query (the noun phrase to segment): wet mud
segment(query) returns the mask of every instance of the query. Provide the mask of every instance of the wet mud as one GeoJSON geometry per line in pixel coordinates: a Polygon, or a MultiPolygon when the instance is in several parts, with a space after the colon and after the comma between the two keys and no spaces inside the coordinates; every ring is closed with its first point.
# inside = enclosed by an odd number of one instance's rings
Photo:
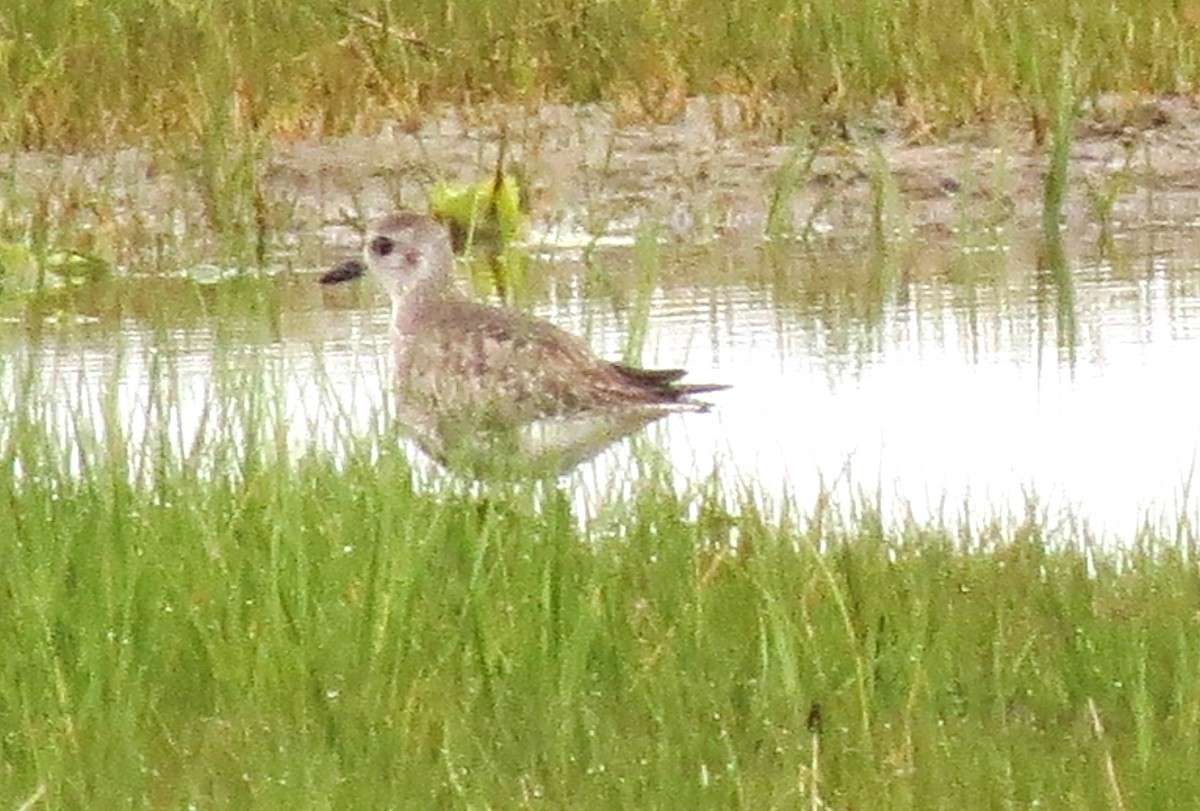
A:
{"type": "MultiPolygon", "coordinates": [[[[255,163],[258,190],[280,235],[270,245],[296,263],[327,261],[310,253],[323,245],[350,246],[363,220],[398,207],[426,208],[430,186],[437,181],[469,182],[490,176],[503,140],[513,171],[520,171],[529,186],[536,240],[569,242],[653,228],[677,241],[700,243],[718,239],[760,240],[765,236],[848,239],[901,236],[955,244],[992,233],[1038,234],[1049,145],[1037,143],[1029,122],[1018,119],[968,126],[929,144],[888,128],[886,109],[866,125],[821,133],[816,125],[787,133],[747,131],[737,99],[692,99],[676,122],[647,126],[623,125],[607,108],[549,105],[448,111],[413,131],[386,125],[377,133],[326,141],[263,145],[255,163]]],[[[1109,99],[1086,103],[1073,135],[1065,211],[1066,237],[1078,244],[1106,230],[1169,230],[1186,235],[1200,218],[1200,172],[1195,145],[1200,142],[1200,108],[1188,97],[1129,100],[1109,99]]],[[[88,228],[89,217],[183,240],[190,233],[219,243],[219,224],[196,173],[186,158],[131,149],[99,156],[20,154],[7,158],[10,189],[45,206],[47,213],[88,228]]],[[[245,229],[250,212],[234,208],[227,218],[245,229]]]]}

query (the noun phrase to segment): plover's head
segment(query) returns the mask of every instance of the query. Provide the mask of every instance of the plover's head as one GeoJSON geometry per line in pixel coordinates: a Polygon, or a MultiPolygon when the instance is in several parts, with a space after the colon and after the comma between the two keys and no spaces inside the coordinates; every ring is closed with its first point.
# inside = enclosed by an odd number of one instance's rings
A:
{"type": "Polygon", "coordinates": [[[333,284],[354,279],[369,271],[395,301],[404,299],[417,289],[438,289],[448,284],[453,264],[453,256],[448,232],[441,223],[429,217],[409,212],[404,212],[388,216],[372,224],[365,246],[363,259],[351,260],[321,276],[321,284],[333,284]]]}

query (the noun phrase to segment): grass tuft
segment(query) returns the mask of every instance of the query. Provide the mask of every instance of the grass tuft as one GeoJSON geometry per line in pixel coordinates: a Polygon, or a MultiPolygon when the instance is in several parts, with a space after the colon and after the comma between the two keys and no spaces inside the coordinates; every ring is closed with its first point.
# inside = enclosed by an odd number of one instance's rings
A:
{"type": "Polygon", "coordinates": [[[628,500],[611,503],[592,524],[580,525],[567,493],[518,487],[484,492],[418,485],[401,449],[388,436],[343,437],[330,452],[286,442],[284,393],[264,375],[241,376],[217,359],[206,430],[177,442],[180,399],[167,387],[148,411],[143,440],[123,426],[115,377],[97,391],[95,413],[74,412],[65,432],[48,424],[60,410],[20,368],[2,370],[16,384],[0,396],[0,598],[0,801],[13,808],[32,797],[58,808],[179,807],[410,807],[550,805],[560,807],[789,807],[819,799],[834,807],[883,808],[975,805],[983,798],[1016,805],[1164,807],[1183,807],[1200,789],[1194,762],[1200,747],[1200,631],[1193,619],[1200,590],[1194,537],[1144,539],[1124,552],[1096,549],[1085,538],[1055,535],[1034,516],[1015,532],[885,524],[868,501],[843,516],[822,495],[811,512],[765,520],[752,493],[735,497],[710,484],[680,495],[662,466],[646,465],[628,500]]]}

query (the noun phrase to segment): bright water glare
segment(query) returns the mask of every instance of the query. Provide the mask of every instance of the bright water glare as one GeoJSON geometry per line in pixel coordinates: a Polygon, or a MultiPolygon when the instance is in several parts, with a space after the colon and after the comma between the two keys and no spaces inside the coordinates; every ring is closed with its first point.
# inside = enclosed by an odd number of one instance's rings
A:
{"type": "MultiPolygon", "coordinates": [[[[803,510],[822,494],[878,500],[889,520],[1019,520],[1033,503],[1044,517],[1070,516],[1103,537],[1129,540],[1144,523],[1167,528],[1199,514],[1193,480],[1200,440],[1200,269],[1152,262],[1136,272],[1118,272],[1106,264],[1073,267],[1069,295],[1050,289],[1015,257],[1001,258],[1008,271],[966,281],[948,271],[906,276],[901,263],[883,271],[860,253],[752,250],[738,254],[736,279],[687,284],[691,254],[665,258],[661,282],[649,292],[643,365],[689,368],[691,381],[728,383],[733,388],[710,396],[713,412],[672,417],[647,432],[668,456],[681,483],[701,481],[714,474],[729,485],[749,485],[775,503],[793,497],[803,510]]],[[[294,447],[336,446],[347,435],[379,431],[387,378],[387,311],[378,297],[340,292],[323,297],[309,277],[291,283],[314,286],[312,293],[281,315],[279,329],[223,338],[215,325],[156,332],[128,319],[113,327],[48,327],[36,342],[7,327],[5,372],[12,387],[23,358],[33,362],[50,407],[46,416],[66,437],[79,429],[78,413],[97,423],[105,406],[122,414],[130,443],[148,443],[157,401],[171,401],[171,440],[185,448],[219,421],[211,404],[257,384],[279,392],[282,429],[294,447]]],[[[632,303],[591,295],[581,267],[566,261],[535,311],[586,338],[599,353],[620,359],[637,324],[632,303]]],[[[631,465],[627,443],[602,457],[582,474],[593,481],[625,473],[631,465]]],[[[637,263],[614,248],[594,261],[590,274],[637,263]]]]}

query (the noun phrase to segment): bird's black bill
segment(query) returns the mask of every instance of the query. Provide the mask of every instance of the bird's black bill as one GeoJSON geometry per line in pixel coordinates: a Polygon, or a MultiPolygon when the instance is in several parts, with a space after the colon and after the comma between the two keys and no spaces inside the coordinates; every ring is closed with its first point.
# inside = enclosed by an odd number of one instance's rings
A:
{"type": "Polygon", "coordinates": [[[345,262],[333,269],[328,271],[320,277],[319,282],[323,285],[331,285],[355,279],[361,276],[365,273],[365,265],[360,259],[353,259],[345,262]]]}

